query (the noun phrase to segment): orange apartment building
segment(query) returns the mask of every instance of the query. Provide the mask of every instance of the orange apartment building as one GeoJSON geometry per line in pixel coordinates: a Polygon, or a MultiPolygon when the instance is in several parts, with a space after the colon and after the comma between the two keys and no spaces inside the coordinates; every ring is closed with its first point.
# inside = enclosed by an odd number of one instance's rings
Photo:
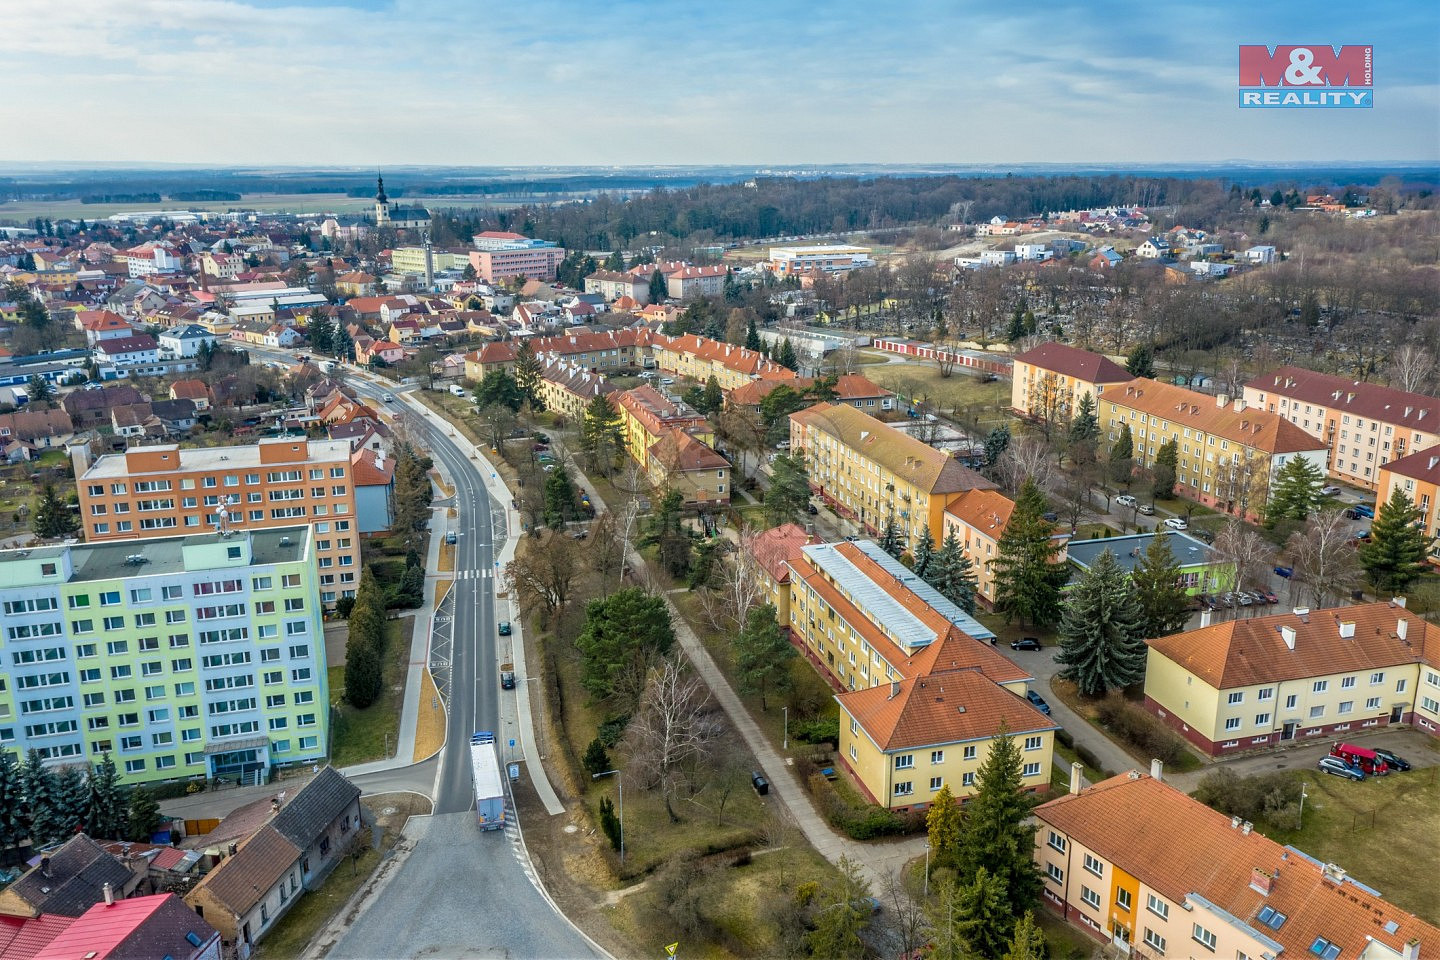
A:
{"type": "Polygon", "coordinates": [[[1056,342],[1046,342],[1014,357],[1012,380],[1012,408],[1020,415],[1064,423],[1072,417],[1083,395],[1089,393],[1098,406],[1105,389],[1134,379],[1125,368],[1101,355],[1056,342]]]}
{"type": "Polygon", "coordinates": [[[1387,463],[1440,444],[1440,399],[1384,386],[1287,366],[1252,380],[1243,387],[1247,405],[1280,415],[1329,447],[1329,476],[1369,490],[1380,490],[1381,472],[1387,463]]]}
{"type": "Polygon", "coordinates": [[[182,448],[173,444],[137,447],[89,461],[88,454],[75,452],[75,468],[85,539],[92,542],[208,532],[223,520],[233,530],[292,526],[303,521],[313,525],[322,602],[332,605],[341,597],[354,597],[361,569],[356,494],[349,441],[272,437],[244,447],[182,448]]]}
{"type": "Polygon", "coordinates": [[[1380,468],[1377,507],[1386,503],[1398,487],[1421,511],[1423,532],[1431,538],[1429,557],[1431,563],[1440,565],[1440,449],[1428,449],[1392,461],[1380,468]]]}

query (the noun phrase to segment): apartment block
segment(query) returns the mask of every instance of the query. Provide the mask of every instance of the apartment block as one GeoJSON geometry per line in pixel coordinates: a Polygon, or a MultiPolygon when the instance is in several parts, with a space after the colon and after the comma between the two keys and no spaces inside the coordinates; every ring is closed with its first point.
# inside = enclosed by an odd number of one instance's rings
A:
{"type": "Polygon", "coordinates": [[[1394,601],[1324,609],[1295,608],[1292,612],[1227,621],[1149,641],[1145,687],[1145,706],[1202,751],[1213,756],[1293,742],[1339,737],[1402,722],[1440,737],[1440,630],[1394,601]]]}
{"type": "Polygon", "coordinates": [[[851,270],[874,265],[871,248],[851,245],[829,244],[780,247],[771,247],[765,268],[782,277],[802,274],[847,272],[851,270]]]}
{"type": "Polygon", "coordinates": [[[1440,450],[1429,449],[1394,460],[1381,467],[1378,491],[1378,504],[1383,504],[1389,500],[1398,487],[1421,511],[1423,530],[1432,539],[1429,556],[1432,563],[1440,563],[1440,450]]]}
{"type": "Polygon", "coordinates": [[[1387,463],[1440,444],[1440,402],[1438,398],[1289,366],[1255,378],[1244,386],[1244,399],[1249,405],[1282,416],[1325,444],[1329,451],[1328,475],[1345,482],[1374,491],[1379,487],[1381,468],[1387,463]]]}
{"type": "Polygon", "coordinates": [[[1350,877],[1344,867],[1319,861],[1293,846],[1284,846],[1254,830],[1251,824],[1218,812],[1162,781],[1157,768],[1149,776],[1132,770],[1081,790],[1077,770],[1070,793],[1037,806],[1034,858],[1045,879],[1045,904],[1093,937],[1137,958],[1211,957],[1250,960],[1288,956],[1335,960],[1420,960],[1440,953],[1440,930],[1386,901],[1380,892],[1350,877]]]}
{"type": "Polygon", "coordinates": [[[0,664],[0,745],[23,757],[31,748],[53,763],[95,763],[109,751],[126,783],[194,776],[254,778],[275,765],[314,761],[327,754],[329,701],[322,620],[311,527],[300,525],[263,530],[0,551],[0,598],[5,614],[5,655],[0,664]]]}
{"type": "Polygon", "coordinates": [[[267,438],[246,446],[193,448],[165,445],[137,447],[88,462],[82,453],[75,466],[85,538],[90,542],[168,536],[214,530],[219,523],[231,531],[254,530],[308,523],[316,534],[313,548],[322,602],[328,605],[355,593],[360,569],[356,498],[349,443],[343,440],[309,440],[302,438],[267,438]]]}
{"type": "Polygon", "coordinates": [[[566,257],[566,250],[548,241],[536,240],[515,234],[491,233],[477,235],[474,240],[477,249],[469,251],[469,263],[474,267],[478,278],[490,284],[520,276],[532,279],[548,281],[555,279],[557,267],[566,257]]]}
{"type": "Polygon", "coordinates": [[[1278,414],[1249,406],[1244,398],[1214,397],[1154,380],[1140,378],[1108,389],[1099,403],[1099,423],[1111,442],[1118,438],[1122,422],[1131,426],[1136,466],[1151,466],[1163,444],[1173,439],[1177,445],[1176,491],[1181,495],[1211,507],[1250,519],[1258,519],[1268,498],[1271,480],[1292,457],[1306,457],[1321,473],[1326,469],[1326,445],[1278,414]]]}
{"type": "Polygon", "coordinates": [[[994,484],[947,454],[848,405],[822,403],[790,415],[792,453],[803,457],[813,490],[842,515],[858,521],[866,531],[877,535],[893,517],[909,548],[925,528],[938,543],[944,537],[943,510],[961,494],[972,489],[995,489],[994,484]]]}
{"type": "Polygon", "coordinates": [[[751,564],[752,572],[764,588],[763,602],[768,602],[776,608],[778,622],[787,633],[790,628],[790,563],[800,559],[802,548],[817,542],[817,538],[796,523],[786,523],[742,538],[741,545],[745,561],[751,564]]]}
{"type": "Polygon", "coordinates": [[[605,378],[603,374],[593,373],[587,368],[560,360],[545,363],[541,370],[537,390],[546,410],[563,415],[575,424],[581,422],[589,405],[597,395],[609,395],[618,389],[605,378]]]}
{"type": "Polygon", "coordinates": [[[986,609],[993,610],[996,596],[996,585],[992,562],[998,552],[999,540],[1003,535],[1015,506],[1014,502],[996,490],[978,489],[964,492],[945,509],[943,516],[944,534],[936,541],[941,544],[953,534],[965,555],[970,559],[976,579],[976,598],[986,609]]]}
{"type": "Polygon", "coordinates": [[[757,380],[795,381],[796,373],[755,351],[691,334],[671,338],[656,334],[653,338],[652,351],[656,366],[663,370],[703,383],[713,376],[723,391],[729,391],[757,380]]]}
{"type": "Polygon", "coordinates": [[[1012,407],[1019,415],[1063,423],[1072,418],[1083,395],[1088,393],[1098,406],[1105,390],[1134,379],[1125,368],[1104,356],[1056,342],[1046,342],[1014,357],[1012,379],[1012,407]]]}
{"type": "Polygon", "coordinates": [[[958,798],[974,793],[974,777],[1002,723],[1021,743],[1026,760],[1022,772],[1026,789],[1043,790],[1048,783],[1055,726],[1024,697],[1033,678],[991,648],[995,635],[875,545],[873,541],[800,546],[798,558],[789,562],[789,627],[793,641],[836,691],[841,711],[840,761],[874,802],[900,810],[925,807],[945,783],[958,798]]]}

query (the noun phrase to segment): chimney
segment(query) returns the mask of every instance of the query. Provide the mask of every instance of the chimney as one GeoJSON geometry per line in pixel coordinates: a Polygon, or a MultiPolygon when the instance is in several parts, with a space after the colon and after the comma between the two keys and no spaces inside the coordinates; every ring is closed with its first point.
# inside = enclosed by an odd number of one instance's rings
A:
{"type": "Polygon", "coordinates": [[[1079,761],[1071,763],[1069,794],[1077,794],[1082,790],[1083,779],[1082,774],[1083,766],[1079,761]]]}
{"type": "Polygon", "coordinates": [[[1296,631],[1293,627],[1281,625],[1280,630],[1281,634],[1288,649],[1292,651],[1295,649],[1296,635],[1296,631]]]}
{"type": "Polygon", "coordinates": [[[46,855],[41,858],[41,870],[42,876],[48,878],[51,876],[50,871],[50,857],[46,855]]]}
{"type": "Polygon", "coordinates": [[[1237,816],[1231,816],[1231,823],[1232,829],[1238,828],[1241,822],[1241,818],[1237,816]]]}
{"type": "Polygon", "coordinates": [[[1253,867],[1249,885],[1251,889],[1264,896],[1268,896],[1271,890],[1274,879],[1274,876],[1261,868],[1253,867]]]}
{"type": "Polygon", "coordinates": [[[1353,638],[1355,634],[1355,623],[1352,621],[1341,621],[1339,624],[1339,636],[1343,638],[1353,638]]]}
{"type": "Polygon", "coordinates": [[[1406,608],[1407,604],[1407,599],[1402,596],[1400,597],[1395,597],[1390,601],[1391,605],[1401,608],[1406,608]]]}
{"type": "Polygon", "coordinates": [[[1399,639],[1404,640],[1406,639],[1408,631],[1408,621],[1401,617],[1397,622],[1396,634],[1399,639]]]}
{"type": "Polygon", "coordinates": [[[1252,832],[1253,826],[1252,822],[1248,821],[1244,821],[1241,828],[1242,834],[1248,836],[1252,832]]]}
{"type": "Polygon", "coordinates": [[[1308,616],[1311,610],[1307,607],[1295,607],[1293,610],[1294,615],[1300,618],[1301,622],[1308,624],[1308,616]]]}
{"type": "Polygon", "coordinates": [[[103,886],[104,901],[107,907],[110,907],[114,905],[114,897],[112,885],[107,881],[103,886]]]}
{"type": "Polygon", "coordinates": [[[1247,403],[1242,396],[1234,400],[1233,409],[1237,412],[1242,412],[1247,408],[1247,403]]]}
{"type": "Polygon", "coordinates": [[[1419,954],[1420,942],[1418,938],[1412,938],[1405,943],[1401,950],[1402,960],[1419,960],[1419,954]]]}
{"type": "Polygon", "coordinates": [[[1200,627],[1203,628],[1210,626],[1212,621],[1213,611],[1207,608],[1201,610],[1200,621],[1200,627]]]}
{"type": "Polygon", "coordinates": [[[1229,402],[1229,396],[1222,394],[1216,396],[1217,405],[1216,403],[1218,409],[1223,409],[1229,402]]]}
{"type": "Polygon", "coordinates": [[[1150,773],[1152,779],[1158,782],[1163,782],[1163,762],[1159,759],[1152,758],[1150,773]]]}

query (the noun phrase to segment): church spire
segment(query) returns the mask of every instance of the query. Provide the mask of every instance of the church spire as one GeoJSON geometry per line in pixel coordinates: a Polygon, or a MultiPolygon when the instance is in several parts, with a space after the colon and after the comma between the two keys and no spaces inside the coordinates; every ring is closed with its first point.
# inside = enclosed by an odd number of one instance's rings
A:
{"type": "Polygon", "coordinates": [[[384,190],[383,177],[377,174],[377,193],[375,199],[377,203],[388,203],[388,198],[384,190]]]}

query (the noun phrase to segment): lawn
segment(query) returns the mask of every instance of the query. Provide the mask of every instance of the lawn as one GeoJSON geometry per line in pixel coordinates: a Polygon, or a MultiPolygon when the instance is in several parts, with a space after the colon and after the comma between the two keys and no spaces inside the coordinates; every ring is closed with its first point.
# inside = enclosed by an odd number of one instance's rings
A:
{"type": "MultiPolygon", "coordinates": [[[[343,702],[336,705],[332,733],[331,763],[338,768],[385,758],[395,749],[403,700],[412,634],[415,617],[387,620],[387,639],[384,669],[384,682],[380,699],[364,710],[358,710],[343,702]]],[[[332,697],[338,702],[344,691],[344,666],[332,666],[328,672],[332,697]]]]}
{"type": "Polygon", "coordinates": [[[930,401],[943,411],[973,411],[984,426],[989,427],[1011,422],[1010,407],[1011,387],[1008,381],[1002,380],[986,383],[973,374],[957,369],[949,378],[941,378],[937,363],[917,359],[898,364],[872,365],[864,374],[873,381],[894,391],[908,403],[914,398],[930,401]]]}
{"type": "Polygon", "coordinates": [[[1278,842],[1294,846],[1319,860],[1338,864],[1358,880],[1379,890],[1387,900],[1434,923],[1440,923],[1440,900],[1435,895],[1434,878],[1440,870],[1440,849],[1432,842],[1440,833],[1440,768],[1432,767],[1355,782],[1309,770],[1293,773],[1306,784],[1302,828],[1298,830],[1270,830],[1269,835],[1278,842]]]}

